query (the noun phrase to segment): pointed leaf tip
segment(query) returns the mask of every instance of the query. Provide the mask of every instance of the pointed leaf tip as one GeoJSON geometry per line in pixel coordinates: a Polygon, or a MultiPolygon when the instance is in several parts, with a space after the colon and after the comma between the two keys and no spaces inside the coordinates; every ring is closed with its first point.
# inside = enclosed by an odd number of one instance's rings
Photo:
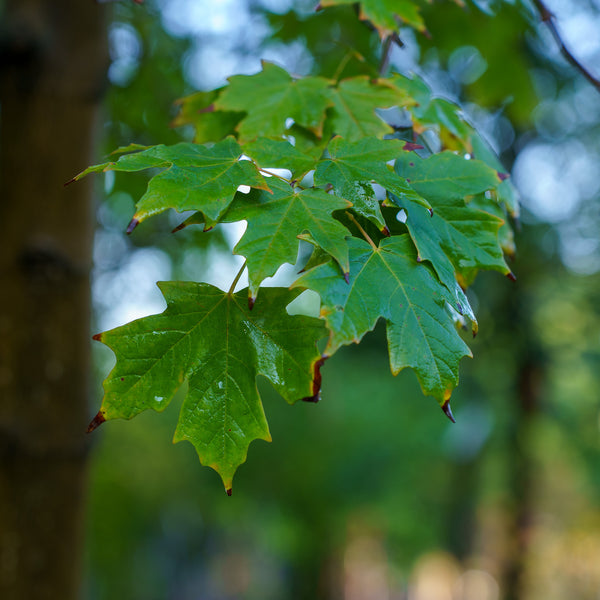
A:
{"type": "Polygon", "coordinates": [[[231,497],[232,495],[232,488],[227,488],[226,491],[227,496],[231,497]]]}
{"type": "Polygon", "coordinates": [[[73,178],[63,184],[64,187],[66,187],[72,183],[76,181],[77,181],[77,177],[73,177],[73,178]]]}
{"type": "Polygon", "coordinates": [[[385,226],[381,229],[381,233],[386,237],[390,237],[391,235],[389,228],[386,226],[385,226]]]}
{"type": "Polygon", "coordinates": [[[87,428],[86,433],[90,433],[93,431],[103,423],[106,421],[105,417],[101,411],[100,410],[90,423],[87,428]]]}
{"type": "Polygon", "coordinates": [[[249,295],[248,298],[248,307],[251,312],[256,302],[256,297],[249,295]]]}
{"type": "Polygon", "coordinates": [[[515,275],[515,274],[510,271],[506,275],[506,277],[510,279],[511,281],[515,282],[517,279],[515,275]]]}
{"type": "Polygon", "coordinates": [[[102,335],[102,333],[99,333],[92,336],[92,339],[96,341],[101,341],[102,335]]]}
{"type": "Polygon", "coordinates": [[[419,144],[410,142],[405,142],[407,143],[403,146],[403,150],[408,151],[412,151],[422,149],[424,149],[424,146],[419,144]]]}
{"type": "Polygon", "coordinates": [[[349,272],[344,272],[343,275],[344,279],[347,285],[348,283],[349,285],[349,272]]]}
{"type": "Polygon", "coordinates": [[[429,208],[427,209],[431,218],[432,216],[433,218],[434,213],[433,208],[429,208]]]}
{"type": "Polygon", "coordinates": [[[504,181],[509,178],[509,174],[498,171],[497,174],[500,181],[504,181]]]}
{"type": "Polygon", "coordinates": [[[456,423],[455,419],[452,412],[449,401],[447,401],[442,405],[442,409],[446,416],[454,423],[456,423]]]}
{"type": "Polygon", "coordinates": [[[328,355],[322,355],[321,358],[316,361],[313,366],[313,382],[312,391],[314,395],[302,398],[303,401],[308,402],[317,403],[320,399],[321,383],[322,379],[320,371],[321,368],[325,362],[329,357],[328,355]]]}
{"type": "Polygon", "coordinates": [[[128,234],[131,234],[135,228],[136,228],[140,221],[138,219],[134,218],[130,221],[130,222],[126,230],[127,235],[128,234]]]}

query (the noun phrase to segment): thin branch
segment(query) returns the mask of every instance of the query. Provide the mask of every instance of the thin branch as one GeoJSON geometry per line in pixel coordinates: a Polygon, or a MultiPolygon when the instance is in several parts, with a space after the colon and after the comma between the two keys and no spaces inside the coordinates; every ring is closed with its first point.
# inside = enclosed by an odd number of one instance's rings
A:
{"type": "Polygon", "coordinates": [[[379,250],[373,241],[364,229],[356,219],[350,212],[346,211],[346,214],[350,219],[357,227],[365,239],[371,246],[375,251],[379,250]]]}
{"type": "Polygon", "coordinates": [[[269,177],[274,177],[282,181],[291,185],[292,184],[291,180],[290,180],[267,169],[262,168],[258,167],[259,171],[269,177]]]}
{"type": "Polygon", "coordinates": [[[532,0],[540,14],[541,19],[547,26],[551,32],[561,52],[568,62],[578,71],[600,92],[600,80],[590,73],[569,50],[564,43],[554,22],[555,17],[552,12],[548,9],[543,0],[532,0]]]}
{"type": "Polygon", "coordinates": [[[229,296],[233,295],[236,286],[243,272],[246,267],[247,261],[245,260],[232,283],[229,289],[228,294],[229,296]]]}
{"type": "Polygon", "coordinates": [[[391,54],[392,43],[396,43],[401,49],[404,45],[397,33],[393,33],[384,39],[382,47],[382,54],[380,63],[379,68],[379,75],[383,77],[386,71],[387,71],[391,54]]]}

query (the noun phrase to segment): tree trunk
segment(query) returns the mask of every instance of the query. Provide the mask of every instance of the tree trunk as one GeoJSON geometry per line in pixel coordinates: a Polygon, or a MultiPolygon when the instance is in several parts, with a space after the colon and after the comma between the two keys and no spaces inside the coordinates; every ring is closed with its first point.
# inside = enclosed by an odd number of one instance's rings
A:
{"type": "Polygon", "coordinates": [[[3,600],[72,599],[79,595],[82,548],[82,525],[87,445],[85,435],[90,366],[89,303],[89,274],[91,259],[92,229],[90,188],[88,181],[65,188],[62,184],[90,162],[95,117],[104,86],[107,61],[105,26],[102,8],[91,0],[7,0],[0,4],[0,537],[0,596],[3,600]]]}

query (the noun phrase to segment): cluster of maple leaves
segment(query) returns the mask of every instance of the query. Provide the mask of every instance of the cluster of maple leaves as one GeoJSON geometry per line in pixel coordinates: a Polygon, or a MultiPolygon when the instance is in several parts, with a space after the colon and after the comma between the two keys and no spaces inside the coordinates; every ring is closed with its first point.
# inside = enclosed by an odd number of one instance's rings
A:
{"type": "MultiPolygon", "coordinates": [[[[117,364],[106,380],[103,404],[90,429],[110,418],[130,418],[148,408],[162,411],[185,381],[188,387],[174,439],[191,441],[203,464],[216,468],[230,494],[233,475],[254,439],[271,439],[257,387],[257,374],[266,377],[287,402],[319,399],[322,363],[344,345],[360,341],[381,317],[386,321],[391,370],[395,374],[407,366],[414,369],[425,393],[436,398],[450,416],[448,400],[458,382],[459,359],[472,354],[457,329],[478,325],[464,291],[479,269],[493,269],[512,277],[503,254],[512,250],[512,234],[505,216],[517,214],[515,195],[494,154],[451,102],[433,96],[421,79],[395,75],[375,80],[360,76],[334,81],[319,77],[294,78],[275,64],[265,63],[257,75],[232,77],[226,87],[184,98],[175,124],[195,127],[195,143],[122,148],[108,162],[88,168],[75,179],[92,172],[157,170],[139,201],[128,231],[151,216],[167,210],[194,211],[180,227],[201,224],[206,230],[220,223],[247,221],[247,230],[233,251],[246,259],[249,289],[226,292],[203,282],[165,282],[158,284],[167,302],[166,311],[95,336],[115,351],[117,364]],[[313,245],[313,254],[290,289],[260,286],[285,263],[296,263],[300,241],[313,245]],[[321,296],[321,318],[287,314],[287,306],[304,290],[312,290],[321,296]],[[273,175],[268,169],[286,169],[290,176],[273,175]],[[327,336],[323,350],[316,344],[327,336]],[[444,151],[433,152],[434,142],[444,151]]],[[[377,22],[377,15],[368,15],[370,3],[363,3],[365,16],[377,22]]],[[[413,10],[413,2],[393,2],[413,10]]],[[[385,32],[389,24],[385,19],[378,31],[385,32]]]]}

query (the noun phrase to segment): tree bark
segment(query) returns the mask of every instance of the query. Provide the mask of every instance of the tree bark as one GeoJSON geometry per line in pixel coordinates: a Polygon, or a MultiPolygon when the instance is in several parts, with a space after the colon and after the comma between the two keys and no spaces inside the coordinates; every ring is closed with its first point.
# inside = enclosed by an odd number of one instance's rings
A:
{"type": "Polygon", "coordinates": [[[62,184],[90,163],[96,113],[105,84],[107,57],[105,24],[101,7],[90,0],[6,0],[0,8],[0,596],[3,600],[72,599],[79,595],[87,444],[85,436],[90,367],[89,282],[92,238],[91,190],[87,181],[65,189],[62,184]]]}

